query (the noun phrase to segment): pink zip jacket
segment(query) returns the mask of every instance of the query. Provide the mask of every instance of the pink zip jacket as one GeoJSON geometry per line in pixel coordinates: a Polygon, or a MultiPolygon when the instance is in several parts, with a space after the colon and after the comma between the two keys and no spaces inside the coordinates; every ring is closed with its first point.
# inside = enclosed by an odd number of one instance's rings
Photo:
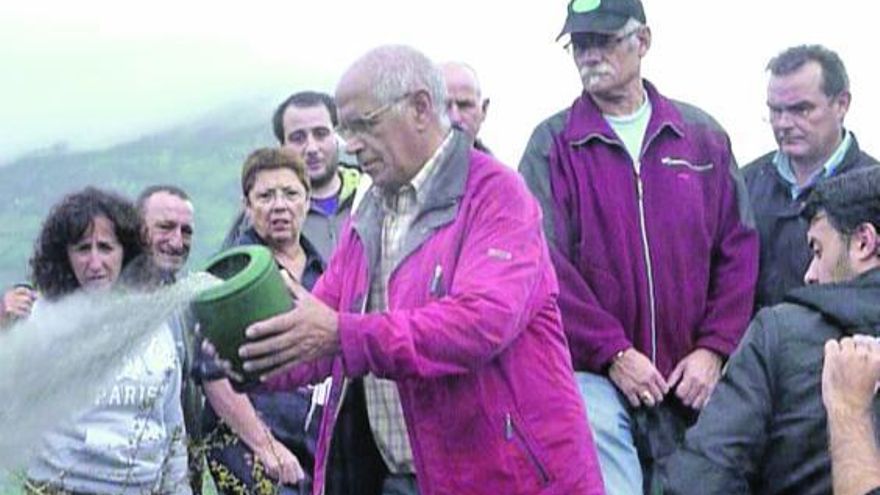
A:
{"type": "Polygon", "coordinates": [[[370,278],[378,264],[382,208],[378,196],[368,193],[351,220],[326,272],[312,293],[338,311],[342,355],[292,369],[266,384],[272,388],[291,387],[332,375],[334,379],[320,431],[317,453],[314,493],[322,494],[329,444],[347,379],[370,373],[397,381],[410,437],[421,495],[458,494],[602,494],[602,481],[582,399],[577,390],[557,304],[557,282],[542,231],[540,207],[517,174],[488,155],[471,150],[468,141],[457,130],[455,137],[425,187],[425,199],[404,243],[404,256],[389,278],[387,312],[363,314],[370,278]]]}

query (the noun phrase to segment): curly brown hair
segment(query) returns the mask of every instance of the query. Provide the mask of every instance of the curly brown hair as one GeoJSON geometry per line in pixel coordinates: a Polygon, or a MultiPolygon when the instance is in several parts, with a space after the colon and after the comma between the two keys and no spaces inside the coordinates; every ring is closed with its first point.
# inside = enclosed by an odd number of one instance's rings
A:
{"type": "Polygon", "coordinates": [[[126,267],[132,260],[143,254],[144,250],[141,239],[141,223],[135,207],[131,201],[115,193],[89,186],[82,190],[69,194],[53,207],[48,216],[44,221],[34,247],[34,253],[30,261],[31,281],[48,299],[55,299],[68,294],[80,287],[71,266],[67,250],[68,246],[78,241],[92,224],[96,216],[105,216],[114,226],[114,232],[123,249],[123,259],[122,266],[126,267]]]}

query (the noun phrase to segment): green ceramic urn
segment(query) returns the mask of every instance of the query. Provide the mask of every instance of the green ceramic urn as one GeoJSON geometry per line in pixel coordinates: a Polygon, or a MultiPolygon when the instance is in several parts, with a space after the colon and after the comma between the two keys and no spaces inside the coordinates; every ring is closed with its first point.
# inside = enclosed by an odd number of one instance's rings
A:
{"type": "Polygon", "coordinates": [[[230,362],[235,370],[249,380],[255,380],[256,376],[244,373],[238,349],[246,340],[244,332],[249,325],[289,310],[293,307],[292,297],[285,286],[270,250],[263,246],[250,245],[237,247],[221,252],[206,263],[202,270],[220,278],[223,282],[199,294],[192,303],[194,315],[200,324],[201,332],[215,347],[220,357],[230,362]]]}

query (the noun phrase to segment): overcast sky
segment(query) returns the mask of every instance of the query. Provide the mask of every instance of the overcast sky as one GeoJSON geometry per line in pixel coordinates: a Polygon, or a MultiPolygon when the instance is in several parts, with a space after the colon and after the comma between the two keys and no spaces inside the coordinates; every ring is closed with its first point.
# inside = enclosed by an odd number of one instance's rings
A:
{"type": "MultiPolygon", "coordinates": [[[[62,1],[5,1],[0,6],[0,164],[30,149],[65,142],[77,149],[104,146],[205,114],[223,105],[263,95],[278,100],[299,89],[332,90],[337,77],[353,59],[378,43],[406,43],[421,49],[436,61],[463,59],[477,68],[492,104],[483,132],[484,141],[505,161],[515,166],[533,127],[543,118],[569,104],[581,89],[572,60],[554,40],[564,21],[566,0],[495,1],[491,0],[352,0],[217,2],[169,0],[99,2],[94,0],[62,1]]],[[[850,74],[854,99],[847,121],[866,149],[880,154],[880,131],[872,124],[880,110],[880,73],[873,33],[878,30],[872,2],[852,0],[819,1],[815,0],[645,0],[646,15],[654,37],[642,71],[667,95],[702,106],[729,130],[738,160],[745,162],[774,147],[765,116],[766,61],[784,47],[804,43],[823,43],[841,54],[850,74]]]]}

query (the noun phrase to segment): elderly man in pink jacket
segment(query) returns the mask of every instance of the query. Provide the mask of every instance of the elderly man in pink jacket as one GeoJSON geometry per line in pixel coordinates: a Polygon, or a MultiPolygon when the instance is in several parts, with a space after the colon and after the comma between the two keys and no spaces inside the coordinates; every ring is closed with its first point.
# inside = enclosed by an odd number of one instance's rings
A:
{"type": "Polygon", "coordinates": [[[594,447],[576,384],[557,304],[557,282],[541,227],[541,209],[516,173],[490,156],[472,149],[468,137],[450,127],[444,108],[445,90],[442,76],[432,62],[416,50],[402,46],[384,46],[368,52],[345,73],[337,88],[341,136],[373,183],[357,207],[325,274],[311,294],[301,290],[294,310],[252,326],[246,331],[252,341],[240,349],[248,372],[265,373],[280,365],[287,371],[270,376],[265,387],[282,388],[334,377],[320,432],[314,490],[323,493],[328,450],[342,398],[351,379],[362,377],[370,429],[388,473],[381,493],[462,494],[602,494],[603,489],[594,447]]]}

